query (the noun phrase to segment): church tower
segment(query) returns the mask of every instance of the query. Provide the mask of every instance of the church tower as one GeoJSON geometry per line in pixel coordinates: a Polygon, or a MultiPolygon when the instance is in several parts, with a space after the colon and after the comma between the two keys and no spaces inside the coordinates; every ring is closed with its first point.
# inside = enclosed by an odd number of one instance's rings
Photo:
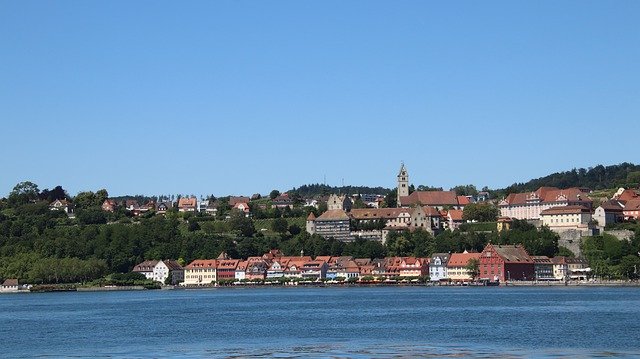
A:
{"type": "Polygon", "coordinates": [[[400,198],[402,197],[409,196],[409,178],[408,173],[403,162],[402,161],[400,170],[397,177],[397,207],[401,207],[401,203],[400,198]]]}

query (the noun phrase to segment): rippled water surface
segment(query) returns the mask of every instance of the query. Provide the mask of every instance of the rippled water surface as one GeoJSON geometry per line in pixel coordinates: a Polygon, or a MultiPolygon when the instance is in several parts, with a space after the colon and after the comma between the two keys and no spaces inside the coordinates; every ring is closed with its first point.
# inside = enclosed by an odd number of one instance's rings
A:
{"type": "Polygon", "coordinates": [[[380,288],[230,288],[199,290],[81,293],[11,294],[0,295],[0,335],[2,343],[1,357],[93,357],[116,358],[157,357],[266,358],[463,358],[472,357],[491,358],[640,357],[640,288],[601,288],[551,287],[522,288],[484,287],[480,288],[410,287],[384,287],[380,288]]]}

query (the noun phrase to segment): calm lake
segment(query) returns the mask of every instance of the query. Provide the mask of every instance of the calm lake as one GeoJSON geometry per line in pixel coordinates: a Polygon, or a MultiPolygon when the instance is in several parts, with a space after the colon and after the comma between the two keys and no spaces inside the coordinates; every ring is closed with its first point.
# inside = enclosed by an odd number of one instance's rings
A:
{"type": "Polygon", "coordinates": [[[0,336],[3,341],[0,356],[13,358],[52,357],[100,357],[117,358],[162,357],[360,358],[471,357],[493,358],[546,357],[640,357],[640,288],[520,287],[359,287],[355,288],[233,288],[162,291],[23,294],[0,295],[0,336]]]}

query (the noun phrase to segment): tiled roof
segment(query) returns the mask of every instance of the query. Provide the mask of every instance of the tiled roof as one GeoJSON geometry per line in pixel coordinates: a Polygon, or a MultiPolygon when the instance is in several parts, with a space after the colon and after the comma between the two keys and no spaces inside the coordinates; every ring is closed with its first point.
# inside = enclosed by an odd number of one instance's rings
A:
{"type": "Polygon", "coordinates": [[[215,269],[217,266],[217,261],[215,260],[194,260],[186,266],[185,265],[185,269],[208,268],[215,269]]]}
{"type": "Polygon", "coordinates": [[[158,261],[156,260],[147,260],[135,266],[133,270],[135,272],[146,272],[153,271],[154,267],[157,265],[158,261]]]}
{"type": "Polygon", "coordinates": [[[371,262],[372,261],[368,258],[357,258],[353,260],[356,261],[354,262],[360,266],[369,265],[371,262]]]}
{"type": "Polygon", "coordinates": [[[367,208],[365,209],[352,209],[349,215],[352,218],[358,220],[381,219],[391,219],[398,218],[400,215],[405,214],[410,215],[410,209],[406,208],[367,208]]]}
{"type": "Polygon", "coordinates": [[[640,198],[640,194],[638,194],[635,190],[629,189],[625,189],[617,198],[613,198],[622,201],[627,201],[635,199],[640,198]]]}
{"type": "Polygon", "coordinates": [[[470,201],[468,197],[464,196],[457,196],[458,204],[461,205],[465,205],[470,204],[470,201]]]}
{"type": "Polygon", "coordinates": [[[229,205],[233,207],[236,203],[240,202],[244,202],[246,203],[250,202],[250,198],[249,197],[239,196],[241,197],[232,196],[230,197],[229,198],[229,205]]]}
{"type": "Polygon", "coordinates": [[[610,200],[602,203],[600,207],[601,207],[607,212],[622,212],[623,208],[622,204],[616,200],[610,200]]]}
{"type": "Polygon", "coordinates": [[[452,253],[447,264],[447,267],[462,267],[466,266],[471,259],[479,259],[481,254],[479,253],[452,253]]]}
{"type": "Polygon", "coordinates": [[[624,209],[624,211],[636,211],[640,210],[640,199],[633,199],[635,200],[630,200],[626,202],[624,209]]]}
{"type": "Polygon", "coordinates": [[[423,206],[421,207],[425,215],[432,217],[437,217],[441,216],[441,214],[436,208],[429,206],[423,206]]]}
{"type": "Polygon", "coordinates": [[[224,260],[217,260],[217,269],[233,269],[235,270],[240,260],[236,259],[226,259],[224,260]]]}
{"type": "Polygon", "coordinates": [[[492,247],[495,252],[506,262],[511,263],[533,263],[533,261],[526,251],[522,246],[518,245],[496,245],[488,244],[485,248],[486,252],[488,248],[492,247]]]}
{"type": "Polygon", "coordinates": [[[451,219],[453,221],[462,221],[463,219],[463,210],[453,210],[453,209],[448,211],[448,215],[451,219]]]}
{"type": "Polygon", "coordinates": [[[455,206],[459,205],[458,199],[455,191],[416,191],[407,196],[400,197],[401,205],[405,206],[418,204],[425,205],[435,206],[450,205],[455,206]]]}
{"type": "Polygon", "coordinates": [[[249,262],[247,261],[240,261],[237,266],[236,269],[236,271],[245,271],[247,267],[249,262]]]}
{"type": "Polygon", "coordinates": [[[531,256],[531,257],[536,264],[552,264],[552,262],[550,258],[546,256],[531,256]]]}
{"type": "Polygon", "coordinates": [[[434,259],[439,257],[445,264],[447,263],[450,257],[450,254],[448,253],[435,253],[431,255],[431,261],[432,263],[434,259]]]}
{"type": "Polygon", "coordinates": [[[163,260],[163,261],[167,267],[171,270],[180,270],[184,269],[182,267],[177,261],[173,260],[163,260]]]}
{"type": "Polygon", "coordinates": [[[329,210],[325,212],[316,219],[316,221],[332,221],[345,220],[349,220],[349,217],[344,210],[338,209],[334,210],[329,210]]]}
{"type": "Polygon", "coordinates": [[[590,213],[590,210],[582,206],[576,205],[572,205],[568,206],[562,206],[554,207],[541,211],[539,215],[552,215],[569,214],[573,214],[590,213]]]}
{"type": "Polygon", "coordinates": [[[18,280],[19,279],[7,279],[3,282],[2,286],[8,287],[17,286],[19,285],[18,280]]]}
{"type": "Polygon", "coordinates": [[[562,200],[563,195],[567,199],[565,200],[572,202],[592,202],[583,190],[575,187],[566,189],[560,189],[553,187],[540,187],[537,191],[526,193],[510,193],[505,200],[510,205],[520,205],[525,204],[532,200],[538,199],[542,202],[556,202],[562,200]]]}
{"type": "Polygon", "coordinates": [[[180,198],[178,202],[178,206],[179,208],[192,207],[196,207],[197,203],[197,199],[195,198],[190,198],[182,197],[184,198],[180,198]]]}

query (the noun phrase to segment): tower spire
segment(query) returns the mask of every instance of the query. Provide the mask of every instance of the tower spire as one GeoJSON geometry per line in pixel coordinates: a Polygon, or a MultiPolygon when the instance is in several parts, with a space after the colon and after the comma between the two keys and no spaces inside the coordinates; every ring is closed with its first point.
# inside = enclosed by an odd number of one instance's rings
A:
{"type": "Polygon", "coordinates": [[[409,176],[403,161],[401,161],[401,165],[400,170],[397,177],[397,207],[401,207],[401,197],[405,197],[409,195],[409,176]]]}

